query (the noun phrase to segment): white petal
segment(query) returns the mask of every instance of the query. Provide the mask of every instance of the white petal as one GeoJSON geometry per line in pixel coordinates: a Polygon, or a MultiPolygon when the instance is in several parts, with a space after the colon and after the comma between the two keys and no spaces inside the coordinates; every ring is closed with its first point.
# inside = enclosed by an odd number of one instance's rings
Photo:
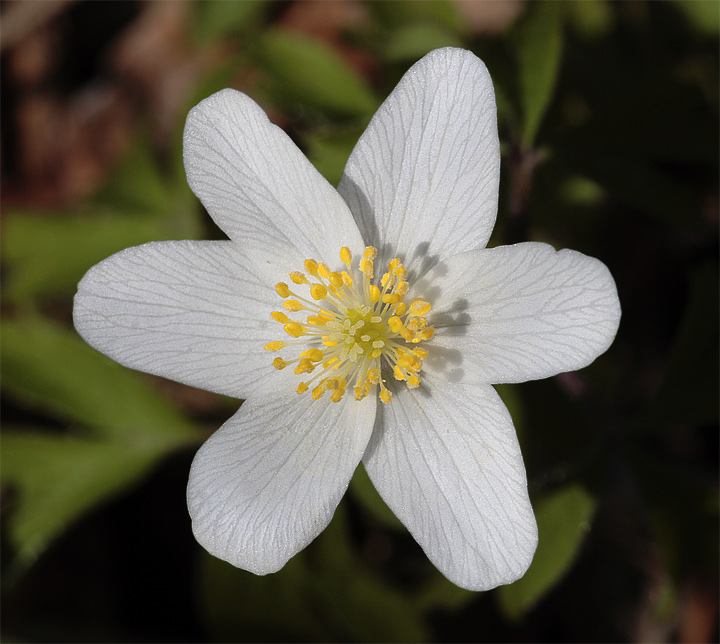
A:
{"type": "Polygon", "coordinates": [[[363,460],[371,480],[390,508],[407,527],[437,568],[456,585],[473,590],[485,590],[511,582],[522,576],[529,566],[537,544],[537,530],[527,491],[525,469],[511,418],[493,387],[428,382],[417,390],[400,390],[390,404],[379,406],[376,427],[363,460]]]}
{"type": "Polygon", "coordinates": [[[245,252],[261,261],[277,247],[284,248],[293,266],[281,267],[283,272],[301,268],[300,262],[309,257],[325,262],[338,261],[338,253],[343,245],[362,250],[362,240],[347,206],[335,190],[318,172],[284,132],[269,121],[262,109],[252,100],[238,91],[228,89],[217,93],[204,100],[189,113],[184,131],[184,159],[189,184],[215,221],[231,239],[242,243],[245,252]]]}
{"type": "Polygon", "coordinates": [[[433,304],[430,322],[437,329],[423,370],[454,382],[507,383],[538,379],[585,367],[608,348],[614,339],[620,321],[620,306],[614,281],[606,266],[598,260],[571,250],[556,251],[547,244],[532,242],[475,251],[452,257],[437,266],[416,285],[416,291],[433,304]]]}
{"type": "Polygon", "coordinates": [[[88,343],[123,365],[211,391],[244,398],[276,371],[272,367],[272,355],[262,349],[266,343],[283,335],[281,326],[270,318],[270,313],[280,300],[274,289],[274,284],[264,282],[254,274],[254,268],[231,241],[172,241],[147,244],[121,251],[93,267],[80,282],[74,302],[74,325],[88,343]]]}
{"type": "Polygon", "coordinates": [[[238,413],[217,431],[202,447],[193,461],[188,488],[188,504],[196,539],[212,554],[240,568],[259,574],[277,571],[295,554],[311,542],[328,524],[359,462],[370,435],[375,415],[376,397],[369,396],[359,403],[348,394],[338,403],[330,402],[327,395],[315,402],[308,393],[300,396],[287,386],[286,372],[280,372],[274,381],[243,404],[238,413]]]}
{"type": "Polygon", "coordinates": [[[497,208],[500,160],[495,101],[492,82],[484,64],[469,51],[446,48],[431,52],[412,67],[377,112],[351,155],[338,188],[353,212],[366,242],[378,247],[383,264],[398,253],[409,270],[421,274],[441,258],[486,245],[494,224],[497,208]]]}

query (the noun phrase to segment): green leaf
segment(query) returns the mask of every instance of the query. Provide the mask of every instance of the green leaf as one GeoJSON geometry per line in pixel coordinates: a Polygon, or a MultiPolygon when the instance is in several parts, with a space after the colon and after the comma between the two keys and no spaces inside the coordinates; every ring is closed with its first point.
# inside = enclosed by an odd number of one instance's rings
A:
{"type": "Polygon", "coordinates": [[[337,185],[340,179],[349,156],[362,133],[362,129],[353,128],[338,130],[327,130],[304,135],[303,141],[307,147],[307,156],[321,174],[333,185],[337,185]]]}
{"type": "Polygon", "coordinates": [[[329,527],[304,551],[293,557],[281,571],[267,576],[255,576],[203,555],[201,590],[202,612],[214,641],[425,641],[426,633],[416,604],[384,581],[358,555],[349,536],[346,514],[341,503],[329,527]]]}
{"type": "Polygon", "coordinates": [[[373,485],[364,467],[361,463],[356,470],[350,484],[350,489],[351,493],[354,497],[363,507],[367,511],[386,526],[395,529],[404,529],[403,525],[385,503],[373,485]]]}
{"type": "Polygon", "coordinates": [[[384,48],[384,55],[385,59],[392,62],[403,61],[415,61],[435,49],[443,47],[462,47],[462,41],[456,33],[445,27],[436,23],[424,22],[418,22],[405,25],[392,32],[384,48]]]}
{"type": "Polygon", "coordinates": [[[257,62],[269,73],[269,78],[280,100],[289,97],[307,107],[325,110],[344,116],[366,116],[372,114],[379,104],[362,77],[328,46],[316,40],[292,32],[275,29],[267,32],[261,39],[257,62]]]}
{"type": "Polygon", "coordinates": [[[608,34],[613,27],[614,17],[612,3],[607,0],[584,0],[580,2],[567,2],[564,7],[567,11],[570,24],[581,36],[589,40],[597,40],[608,34]]]}
{"type": "Polygon", "coordinates": [[[16,551],[15,573],[31,564],[60,533],[90,508],[120,492],[146,474],[163,452],[157,449],[140,449],[137,445],[132,448],[119,442],[86,440],[74,437],[4,430],[0,440],[2,463],[1,474],[3,485],[9,487],[11,493],[9,507],[11,513],[6,522],[7,534],[16,551]]]}
{"type": "Polygon", "coordinates": [[[197,44],[206,44],[233,34],[245,32],[257,27],[269,6],[267,0],[245,0],[234,2],[230,2],[226,0],[205,0],[193,4],[192,37],[197,44]]]}
{"type": "Polygon", "coordinates": [[[72,294],[79,280],[91,266],[119,250],[163,237],[164,224],[159,218],[104,212],[99,212],[93,216],[14,212],[7,215],[4,222],[1,248],[6,269],[6,281],[3,293],[9,303],[20,304],[42,296],[72,294]]]}
{"type": "Polygon", "coordinates": [[[595,507],[595,500],[579,485],[570,485],[556,491],[536,504],[535,510],[539,533],[539,544],[532,563],[524,577],[510,585],[501,587],[497,594],[500,606],[504,614],[511,619],[517,619],[530,610],[560,579],[569,568],[577,553],[589,528],[589,523],[595,507]]]}
{"type": "Polygon", "coordinates": [[[0,355],[0,369],[3,375],[3,391],[24,404],[69,422],[73,422],[92,429],[102,436],[116,438],[125,444],[173,447],[197,441],[197,431],[158,391],[147,385],[147,381],[138,374],[118,365],[93,349],[74,333],[57,324],[38,318],[29,318],[21,320],[4,320],[0,325],[2,348],[0,355]]]}
{"type": "Polygon", "coordinates": [[[529,148],[533,146],[543,117],[553,96],[561,60],[562,38],[561,3],[550,1],[529,3],[525,15],[513,30],[511,41],[515,46],[518,67],[520,98],[524,113],[521,139],[524,146],[529,148]]]}
{"type": "Polygon", "coordinates": [[[671,0],[672,3],[699,32],[711,36],[717,36],[720,29],[720,3],[713,0],[671,0]]]}
{"type": "Polygon", "coordinates": [[[149,144],[151,137],[144,132],[138,135],[126,154],[113,169],[109,177],[93,199],[98,203],[112,205],[113,208],[133,213],[145,214],[149,212],[163,212],[169,207],[170,193],[149,144]]]}
{"type": "Polygon", "coordinates": [[[379,24],[389,27],[393,31],[406,25],[419,22],[432,23],[456,33],[462,33],[465,28],[461,15],[454,3],[446,0],[402,0],[397,1],[373,2],[369,3],[369,9],[374,13],[379,24]]]}

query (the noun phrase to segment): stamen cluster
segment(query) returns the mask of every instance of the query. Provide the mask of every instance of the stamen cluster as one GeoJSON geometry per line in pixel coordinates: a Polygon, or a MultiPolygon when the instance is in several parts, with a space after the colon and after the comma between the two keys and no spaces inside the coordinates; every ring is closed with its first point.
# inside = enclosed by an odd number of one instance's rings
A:
{"type": "Polygon", "coordinates": [[[383,367],[387,367],[397,381],[405,381],[409,388],[419,387],[419,373],[428,351],[417,346],[422,340],[429,340],[435,333],[425,317],[432,306],[420,297],[407,304],[404,300],[408,290],[407,271],[399,259],[391,260],[378,285],[373,284],[376,248],[366,247],[355,271],[352,266],[352,253],[346,246],[340,250],[340,258],[347,270],[331,271],[327,265],[310,258],[304,261],[306,273],[296,271],[289,274],[292,284],[305,287],[309,297],[298,296],[285,281],[274,287],[283,300],[283,311],[275,311],[271,315],[294,341],[273,341],[264,346],[267,351],[277,351],[289,346],[309,346],[294,360],[274,359],[273,366],[280,370],[295,364],[294,374],[316,374],[308,380],[300,382],[296,392],[301,394],[311,390],[312,399],[318,400],[329,390],[332,402],[339,402],[350,386],[357,401],[367,396],[373,387],[379,387],[379,398],[389,404],[392,396],[382,377],[383,367]],[[291,319],[287,313],[307,313],[305,322],[291,319]]]}

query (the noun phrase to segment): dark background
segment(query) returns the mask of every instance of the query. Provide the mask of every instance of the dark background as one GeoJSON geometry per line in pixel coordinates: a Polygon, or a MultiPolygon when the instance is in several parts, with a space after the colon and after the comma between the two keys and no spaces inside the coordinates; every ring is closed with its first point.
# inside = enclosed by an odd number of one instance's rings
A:
{"type": "Polygon", "coordinates": [[[718,640],[718,4],[714,2],[360,2],[4,2],[2,9],[2,495],[3,639],[33,642],[326,641],[537,641],[710,642],[718,640]],[[71,328],[71,304],[76,282],[91,265],[123,247],[158,239],[209,238],[221,236],[186,186],[181,160],[181,133],[187,109],[216,90],[230,85],[249,94],[288,132],[327,178],[336,184],[351,148],[374,111],[409,66],[429,50],[446,44],[469,48],[485,60],[496,85],[504,163],[498,224],[490,244],[537,240],[577,250],[605,261],[616,279],[624,316],[614,345],[586,370],[501,389],[518,429],[540,528],[540,549],[525,579],[487,594],[461,591],[440,576],[402,526],[391,517],[360,470],[328,530],[277,574],[259,578],[207,556],[192,538],[184,498],[193,451],[238,407],[233,401],[120,368],[84,345],[71,328]]]}

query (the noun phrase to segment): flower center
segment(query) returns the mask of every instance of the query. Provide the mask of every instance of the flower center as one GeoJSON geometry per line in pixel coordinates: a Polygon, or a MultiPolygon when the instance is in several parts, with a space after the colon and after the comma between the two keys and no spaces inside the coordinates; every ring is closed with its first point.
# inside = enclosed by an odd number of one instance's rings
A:
{"type": "Polygon", "coordinates": [[[375,386],[379,388],[379,398],[387,404],[393,398],[382,377],[383,371],[390,371],[396,380],[403,381],[411,388],[419,387],[419,373],[427,351],[416,345],[433,337],[434,331],[425,317],[432,307],[425,299],[417,298],[408,304],[404,301],[408,290],[407,272],[398,258],[390,261],[379,285],[373,284],[376,249],[368,246],[354,270],[350,250],[343,246],[339,255],[347,270],[333,272],[324,264],[312,259],[305,260],[306,273],[293,271],[289,276],[293,284],[303,287],[305,296],[295,293],[286,282],[280,282],[275,287],[286,312],[276,311],[271,314],[293,340],[270,342],[264,346],[267,351],[277,351],[289,346],[306,347],[295,360],[287,361],[279,357],[274,358],[273,366],[280,370],[295,364],[294,374],[314,374],[309,380],[300,382],[296,392],[301,394],[311,390],[312,399],[319,400],[328,390],[333,403],[341,400],[349,386],[356,400],[363,400],[375,386]],[[285,312],[306,314],[306,322],[291,319],[285,312]]]}

